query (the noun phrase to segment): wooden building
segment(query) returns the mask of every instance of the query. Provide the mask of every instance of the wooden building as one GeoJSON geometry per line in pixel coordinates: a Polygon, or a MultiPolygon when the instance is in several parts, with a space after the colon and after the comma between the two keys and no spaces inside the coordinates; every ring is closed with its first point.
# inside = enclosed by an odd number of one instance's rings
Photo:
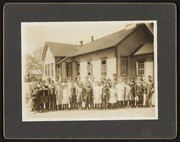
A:
{"type": "Polygon", "coordinates": [[[154,76],[154,42],[153,28],[153,24],[133,24],[128,26],[122,30],[96,40],[91,36],[92,41],[88,43],[84,44],[80,41],[80,45],[76,45],[60,43],[46,42],[44,48],[42,59],[44,62],[44,69],[43,78],[51,77],[53,80],[57,76],[64,78],[70,78],[74,79],[79,74],[83,81],[86,75],[95,77],[95,80],[98,80],[101,76],[102,72],[106,74],[107,78],[112,78],[113,73],[117,73],[119,78],[124,77],[134,77],[138,75],[144,76],[145,78],[149,75],[154,76]]]}

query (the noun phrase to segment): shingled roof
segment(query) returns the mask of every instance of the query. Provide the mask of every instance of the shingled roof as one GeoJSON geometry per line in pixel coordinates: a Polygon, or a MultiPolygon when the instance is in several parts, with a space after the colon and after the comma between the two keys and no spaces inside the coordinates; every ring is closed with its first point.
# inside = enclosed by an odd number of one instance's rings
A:
{"type": "Polygon", "coordinates": [[[57,56],[65,57],[71,55],[73,52],[79,45],[69,44],[60,43],[50,42],[46,42],[45,45],[43,52],[42,60],[44,60],[47,49],[48,47],[52,53],[54,57],[59,57],[57,56]]]}
{"type": "Polygon", "coordinates": [[[56,57],[57,56],[65,57],[68,56],[76,56],[85,54],[105,49],[116,46],[118,44],[122,41],[129,35],[136,30],[139,26],[143,24],[138,24],[137,26],[130,29],[124,29],[120,31],[114,33],[103,37],[95,40],[86,44],[82,45],[82,46],[70,44],[58,43],[51,42],[47,42],[45,43],[45,47],[43,53],[42,59],[44,60],[45,56],[45,53],[47,49],[48,46],[54,56],[56,57]],[[80,46],[79,50],[76,50],[78,46],[79,48],[80,46]],[[74,52],[75,51],[77,52],[74,52]]]}

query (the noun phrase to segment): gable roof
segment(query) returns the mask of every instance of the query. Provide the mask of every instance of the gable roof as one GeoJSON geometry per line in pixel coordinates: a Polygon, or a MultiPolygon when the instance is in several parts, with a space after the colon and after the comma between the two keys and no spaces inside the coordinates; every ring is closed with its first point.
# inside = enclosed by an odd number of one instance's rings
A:
{"type": "Polygon", "coordinates": [[[95,40],[91,42],[85,44],[81,46],[72,44],[57,43],[51,42],[46,42],[42,58],[44,60],[47,47],[50,49],[54,57],[55,56],[59,56],[64,57],[71,56],[71,57],[85,54],[105,49],[112,47],[114,47],[124,40],[125,39],[132,33],[141,26],[146,26],[146,28],[148,27],[144,24],[138,24],[134,27],[129,29],[124,29],[120,31],[114,33],[103,37],[95,40]]]}
{"type": "Polygon", "coordinates": [[[42,58],[43,61],[45,59],[45,55],[47,51],[47,48],[49,48],[52,53],[54,57],[60,56],[64,57],[68,56],[73,53],[73,51],[80,45],[68,44],[60,43],[50,42],[46,42],[44,48],[42,58]]]}
{"type": "Polygon", "coordinates": [[[153,43],[152,42],[150,43],[145,44],[133,55],[145,54],[149,53],[153,53],[154,52],[153,48],[154,50],[153,45],[153,43]]]}
{"type": "Polygon", "coordinates": [[[72,56],[76,56],[89,53],[100,50],[105,49],[116,46],[116,45],[130,34],[137,28],[135,27],[133,28],[128,30],[124,29],[120,31],[114,33],[98,39],[88,43],[81,46],[80,45],[80,49],[72,56]]]}

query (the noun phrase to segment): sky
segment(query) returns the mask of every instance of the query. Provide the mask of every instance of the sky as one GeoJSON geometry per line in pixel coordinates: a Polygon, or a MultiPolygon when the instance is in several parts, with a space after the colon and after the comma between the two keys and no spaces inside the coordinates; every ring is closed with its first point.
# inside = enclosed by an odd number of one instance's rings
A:
{"type": "Polygon", "coordinates": [[[45,42],[49,41],[50,42],[66,43],[71,44],[75,44],[79,45],[80,43],[78,42],[83,41],[84,44],[87,43],[91,41],[91,36],[94,36],[94,40],[124,29],[128,24],[133,23],[129,21],[124,22],[120,21],[112,21],[110,22],[22,22],[21,24],[22,52],[26,54],[28,53],[32,53],[35,49],[44,47],[45,42]]]}

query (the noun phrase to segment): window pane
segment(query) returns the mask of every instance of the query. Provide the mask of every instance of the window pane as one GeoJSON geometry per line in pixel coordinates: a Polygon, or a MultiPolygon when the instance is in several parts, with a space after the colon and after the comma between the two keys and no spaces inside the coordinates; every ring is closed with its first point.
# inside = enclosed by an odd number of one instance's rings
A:
{"type": "Polygon", "coordinates": [[[121,76],[129,75],[128,74],[128,58],[126,57],[121,57],[121,76]]]}
{"type": "Polygon", "coordinates": [[[138,62],[138,75],[144,75],[144,62],[138,62]]]}

